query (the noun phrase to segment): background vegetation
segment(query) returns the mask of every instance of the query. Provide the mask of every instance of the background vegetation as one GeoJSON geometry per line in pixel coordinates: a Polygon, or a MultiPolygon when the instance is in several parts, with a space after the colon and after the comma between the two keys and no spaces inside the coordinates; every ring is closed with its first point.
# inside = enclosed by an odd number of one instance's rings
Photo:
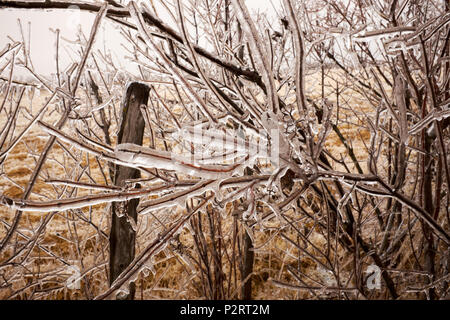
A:
{"type": "Polygon", "coordinates": [[[251,15],[243,0],[199,0],[164,2],[84,1],[1,1],[0,8],[82,10],[96,15],[89,34],[79,33],[76,43],[66,43],[54,29],[56,46],[48,51],[55,56],[54,76],[52,80],[34,71],[26,27],[20,39],[13,39],[0,53],[0,298],[5,299],[160,299],[445,299],[449,297],[450,231],[449,117],[450,89],[450,2],[446,0],[331,0],[299,1],[285,0],[275,8],[278,18],[269,20],[266,15],[251,15]],[[190,128],[200,128],[206,132],[235,132],[251,142],[279,143],[280,159],[278,164],[244,153],[235,152],[225,161],[222,150],[215,150],[206,158],[182,164],[166,156],[170,153],[185,156],[193,150],[205,150],[209,145],[174,134],[190,128]],[[125,219],[137,240],[122,245],[134,247],[133,260],[115,280],[110,278],[109,245],[113,205],[132,199],[139,199],[137,219],[125,219]],[[145,123],[143,146],[122,145],[118,139],[127,84],[136,80],[150,87],[148,102],[139,108],[145,123]],[[100,25],[106,20],[113,21],[124,37],[128,57],[138,69],[138,75],[115,66],[110,52],[94,47],[100,25]],[[113,177],[120,166],[138,168],[141,176],[118,185],[113,177]],[[74,61],[65,67],[58,61],[62,48],[72,50],[74,61]],[[162,5],[169,12],[177,28],[157,17],[162,5]],[[17,68],[25,69],[34,79],[29,81],[17,76],[17,68]],[[370,286],[379,272],[381,282],[379,287],[370,286]]]}

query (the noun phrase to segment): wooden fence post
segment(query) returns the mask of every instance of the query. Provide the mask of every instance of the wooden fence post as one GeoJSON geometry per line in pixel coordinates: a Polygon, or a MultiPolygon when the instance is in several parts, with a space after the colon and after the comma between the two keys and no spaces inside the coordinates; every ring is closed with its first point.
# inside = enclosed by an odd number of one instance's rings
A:
{"type": "Polygon", "coordinates": [[[251,238],[246,230],[244,230],[243,248],[242,275],[242,281],[245,281],[242,288],[242,300],[252,300],[252,277],[254,258],[253,243],[251,238]]]}
{"type": "MultiPolygon", "coordinates": [[[[140,199],[133,199],[128,201],[112,203],[112,220],[109,243],[110,241],[109,280],[111,285],[115,280],[134,258],[135,254],[135,241],[136,233],[128,219],[131,219],[137,222],[137,207],[140,199]]],[[[139,109],[142,104],[146,105],[148,101],[150,88],[147,85],[136,82],[129,84],[126,90],[126,94],[121,107],[121,120],[117,143],[132,143],[142,146],[145,126],[144,118],[139,109]]],[[[140,172],[138,169],[116,165],[115,167],[114,182],[116,186],[123,186],[126,180],[131,179],[136,179],[140,177],[140,172]]],[[[133,283],[129,289],[129,295],[115,298],[119,299],[130,300],[134,299],[135,287],[133,283]]]]}

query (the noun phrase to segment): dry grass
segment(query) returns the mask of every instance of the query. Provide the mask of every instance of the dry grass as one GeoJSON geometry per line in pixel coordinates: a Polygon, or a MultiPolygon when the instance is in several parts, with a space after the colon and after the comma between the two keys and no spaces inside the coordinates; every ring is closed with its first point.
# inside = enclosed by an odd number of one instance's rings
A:
{"type": "MultiPolygon", "coordinates": [[[[5,267],[1,272],[12,280],[13,286],[0,289],[0,298],[28,299],[35,288],[34,298],[47,299],[79,299],[92,298],[106,289],[108,285],[108,239],[99,232],[109,233],[109,206],[103,205],[84,209],[76,215],[68,212],[55,213],[46,225],[44,234],[29,253],[25,268],[14,277],[15,267],[11,266],[5,267]],[[46,248],[62,259],[68,261],[76,257],[77,261],[71,261],[87,274],[78,290],[53,287],[70,276],[65,265],[41,249],[46,248]],[[80,213],[89,218],[88,223],[80,219],[80,213]],[[55,273],[55,269],[60,271],[46,279],[45,273],[55,273]],[[36,278],[42,279],[41,284],[35,285],[36,278]],[[33,283],[33,288],[26,287],[33,283]]],[[[154,258],[147,268],[140,272],[136,280],[136,299],[202,299],[199,274],[193,274],[186,257],[195,255],[191,231],[184,229],[177,244],[169,245],[154,258]],[[181,252],[174,247],[181,244],[183,248],[181,252]]],[[[267,232],[259,232],[255,230],[255,258],[253,282],[253,298],[258,299],[302,299],[311,297],[307,291],[296,291],[275,286],[268,278],[277,279],[288,283],[295,281],[288,273],[280,271],[288,265],[314,278],[326,281],[328,275],[309,257],[279,238],[267,232]]],[[[0,193],[15,198],[20,198],[48,138],[38,127],[34,126],[28,135],[10,153],[4,165],[4,175],[0,176],[0,193]]],[[[364,98],[353,94],[347,97],[344,92],[340,98],[346,102],[340,110],[340,119],[338,129],[353,148],[356,157],[364,170],[368,155],[365,147],[370,139],[369,130],[360,127],[363,119],[357,117],[371,111],[370,106],[364,104],[364,98]]],[[[76,163],[59,145],[55,145],[42,172],[50,177],[74,179],[83,167],[87,166],[89,174],[95,181],[106,183],[93,156],[76,163]]],[[[155,238],[159,225],[153,216],[139,216],[136,255],[155,238]]],[[[33,189],[32,199],[54,199],[63,189],[47,185],[41,175],[33,189]]],[[[18,227],[26,235],[26,230],[36,230],[49,214],[25,213],[18,227]]],[[[336,132],[331,132],[324,144],[327,149],[336,159],[348,152],[336,132]]],[[[186,212],[179,208],[154,213],[161,220],[169,223],[186,212]]],[[[12,224],[14,211],[0,207],[0,217],[4,222],[0,227],[0,239],[6,235],[5,223],[12,224]]],[[[229,212],[222,225],[225,241],[232,237],[233,221],[229,212]]],[[[314,83],[312,91],[314,99],[320,96],[320,82],[314,74],[308,78],[309,83],[314,83]]],[[[52,123],[58,121],[59,115],[54,104],[44,118],[45,122],[52,123]]],[[[317,232],[312,235],[311,240],[316,247],[325,248],[326,244],[325,238],[317,232]]],[[[342,275],[349,275],[352,269],[351,261],[342,261],[342,275]]],[[[15,249],[11,248],[3,252],[0,260],[5,261],[15,249]]],[[[22,112],[18,122],[18,128],[24,127],[26,121],[22,112]]],[[[42,94],[33,108],[43,105],[46,95],[42,94]]],[[[345,163],[354,171],[354,164],[350,158],[344,158],[345,163]]],[[[309,221],[303,226],[308,229],[316,228],[313,221],[309,221]]],[[[235,293],[231,296],[237,299],[239,295],[234,285],[230,291],[235,293]]],[[[332,298],[336,296],[322,293],[317,298],[332,298]]],[[[88,194],[89,191],[79,189],[76,195],[88,194]]],[[[14,239],[23,245],[26,238],[14,239]]],[[[410,257],[406,257],[401,265],[407,265],[410,257]]],[[[67,196],[72,189],[68,187],[63,196],[67,196]]],[[[84,174],[81,181],[91,182],[84,174]]],[[[101,162],[106,175],[107,168],[106,163],[101,162]]],[[[223,271],[228,274],[229,266],[225,265],[223,271]]],[[[332,91],[328,87],[325,94],[332,95],[332,91]]],[[[149,145],[149,138],[145,137],[144,145],[149,145]]],[[[229,256],[234,253],[228,248],[229,256]]],[[[315,251],[308,245],[307,250],[315,251]]],[[[232,284],[240,279],[232,279],[232,284]]],[[[30,102],[25,100],[24,107],[30,102]]],[[[78,151],[69,148],[73,153],[78,151]]]]}

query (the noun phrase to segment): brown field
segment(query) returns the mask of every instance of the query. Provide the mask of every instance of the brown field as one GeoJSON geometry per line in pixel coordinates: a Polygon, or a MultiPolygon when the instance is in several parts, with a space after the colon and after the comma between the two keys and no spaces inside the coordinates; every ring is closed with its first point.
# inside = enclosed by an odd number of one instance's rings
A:
{"type": "MultiPolygon", "coordinates": [[[[23,239],[14,239],[22,244],[29,240],[33,230],[45,226],[44,235],[37,238],[34,246],[15,258],[15,262],[26,261],[25,270],[13,275],[15,269],[11,266],[4,267],[2,272],[11,277],[13,285],[0,290],[0,299],[30,299],[30,291],[27,285],[32,283],[37,289],[33,298],[48,299],[82,299],[95,297],[108,287],[107,275],[109,218],[109,205],[98,205],[82,209],[78,213],[58,212],[54,214],[24,213],[19,226],[23,239]],[[68,277],[67,267],[43,249],[48,249],[61,259],[76,259],[75,263],[85,275],[79,291],[65,287],[55,288],[56,281],[68,277]],[[41,278],[42,283],[37,285],[32,281],[41,278]],[[49,272],[49,279],[44,275],[49,272]]],[[[136,299],[194,299],[203,298],[199,289],[198,275],[194,274],[187,255],[179,252],[170,245],[154,257],[154,261],[136,277],[136,299]]],[[[255,232],[255,258],[253,282],[253,299],[299,299],[307,297],[307,293],[281,288],[267,280],[274,278],[288,282],[293,279],[285,275],[281,278],[281,269],[286,265],[297,267],[298,262],[292,248],[285,242],[267,232],[255,232]]],[[[107,175],[107,164],[101,161],[101,169],[93,156],[83,157],[83,161],[74,161],[66,151],[77,154],[77,150],[65,144],[66,152],[59,144],[55,144],[29,199],[53,199],[57,196],[67,197],[86,195],[95,191],[45,184],[46,178],[74,179],[85,169],[90,175],[83,174],[80,182],[107,184],[101,170],[107,175]]],[[[0,193],[18,200],[23,194],[39,156],[49,138],[36,124],[27,135],[10,153],[4,165],[4,173],[0,177],[0,193]]],[[[357,116],[371,111],[371,107],[364,104],[364,99],[355,95],[346,98],[344,93],[342,97],[349,99],[340,110],[341,123],[339,129],[345,139],[350,143],[363,170],[366,170],[367,153],[364,144],[369,142],[370,134],[366,128],[360,128],[362,121],[357,116]]],[[[154,216],[139,217],[136,255],[156,237],[159,226],[154,216]]],[[[304,256],[300,264],[302,271],[319,279],[328,279],[329,275],[311,258],[304,256]]],[[[331,131],[325,143],[327,150],[337,158],[346,153],[345,147],[335,132],[331,131]]],[[[7,227],[12,223],[15,212],[0,206],[0,239],[6,235],[7,227]]],[[[154,213],[160,220],[169,222],[182,215],[186,210],[178,208],[154,213]]],[[[54,103],[43,118],[43,122],[54,123],[61,117],[54,103]]],[[[187,248],[192,246],[192,235],[185,228],[178,239],[187,248]]],[[[320,234],[313,234],[311,238],[315,246],[323,248],[327,245],[320,234]]],[[[307,78],[315,83],[311,97],[321,96],[316,75],[307,78]]],[[[33,101],[33,110],[37,110],[49,95],[42,91],[38,101],[33,101]]],[[[224,221],[225,238],[230,236],[233,226],[231,218],[224,221]]],[[[25,112],[21,112],[17,125],[19,130],[26,126],[25,112]]],[[[0,260],[7,260],[15,248],[10,248],[2,253],[0,260]]],[[[346,158],[345,162],[352,171],[355,167],[351,159],[346,158]]],[[[341,274],[346,274],[351,266],[345,262],[341,274]]],[[[238,292],[230,287],[232,297],[237,298],[238,292]]],[[[25,99],[22,104],[24,108],[28,108],[29,100],[25,99]]],[[[311,221],[304,228],[315,228],[311,221]]],[[[231,208],[227,207],[226,216],[230,217],[231,208]]],[[[149,145],[149,138],[145,137],[144,145],[149,145]]],[[[232,272],[226,265],[223,272],[232,272]]],[[[328,87],[327,94],[333,93],[328,87]]],[[[115,126],[109,132],[115,132],[115,126]]]]}

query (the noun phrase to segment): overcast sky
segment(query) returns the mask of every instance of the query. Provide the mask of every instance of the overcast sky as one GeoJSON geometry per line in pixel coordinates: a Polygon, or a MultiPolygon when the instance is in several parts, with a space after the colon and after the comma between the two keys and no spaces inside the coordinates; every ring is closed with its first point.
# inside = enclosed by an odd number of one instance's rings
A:
{"type": "MultiPolygon", "coordinates": [[[[34,67],[38,73],[47,75],[55,71],[55,61],[54,57],[55,49],[55,34],[49,28],[55,29],[57,28],[61,30],[61,36],[69,40],[74,40],[76,32],[77,25],[81,25],[84,34],[88,37],[95,15],[84,12],[80,13],[76,10],[54,10],[48,11],[36,10],[0,9],[0,51],[9,42],[8,35],[15,40],[21,40],[21,34],[18,19],[20,19],[26,39],[28,36],[28,24],[30,23],[32,27],[31,38],[31,55],[34,67]]],[[[127,62],[123,58],[124,52],[121,48],[120,43],[121,38],[117,29],[111,27],[112,23],[104,19],[102,26],[97,42],[97,46],[106,43],[108,47],[116,56],[115,61],[119,63],[127,62]]],[[[257,11],[268,14],[270,16],[275,14],[270,0],[246,0],[247,5],[251,11],[257,11]]],[[[70,55],[63,47],[61,51],[62,65],[68,65],[70,60],[70,55]]],[[[171,20],[162,13],[161,19],[169,24],[171,20]]],[[[272,0],[273,3],[279,3],[279,0],[272,0]]],[[[0,60],[0,67],[4,64],[0,60]]]]}

